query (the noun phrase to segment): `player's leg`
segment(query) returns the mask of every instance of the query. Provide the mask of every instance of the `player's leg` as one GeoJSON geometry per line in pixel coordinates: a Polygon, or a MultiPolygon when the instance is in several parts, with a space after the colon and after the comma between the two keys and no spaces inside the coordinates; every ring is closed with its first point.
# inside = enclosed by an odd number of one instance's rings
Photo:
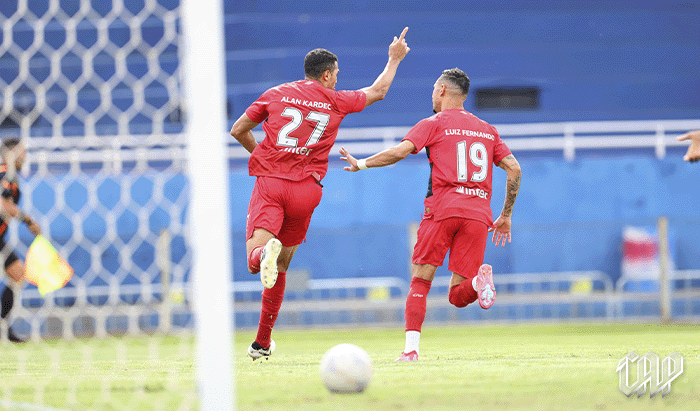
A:
{"type": "Polygon", "coordinates": [[[279,232],[278,238],[282,245],[277,262],[277,278],[272,287],[264,289],[262,295],[262,303],[260,320],[257,334],[255,340],[248,349],[248,354],[254,359],[271,356],[276,344],[270,337],[283,300],[286,283],[286,273],[293,257],[298,247],[305,239],[314,209],[319,204],[321,197],[321,187],[312,179],[308,179],[301,182],[287,182],[287,195],[283,202],[285,211],[285,217],[279,232]]]}
{"type": "Polygon", "coordinates": [[[413,361],[418,359],[420,336],[427,309],[427,297],[438,266],[442,264],[449,246],[450,230],[449,225],[441,221],[437,222],[430,218],[425,218],[421,222],[417,235],[417,242],[413,252],[412,276],[410,288],[407,297],[405,309],[405,323],[406,341],[404,350],[397,361],[413,361]]]}
{"type": "Polygon", "coordinates": [[[279,258],[279,270],[276,282],[272,288],[263,288],[262,297],[261,312],[258,329],[255,340],[248,348],[248,354],[253,360],[264,357],[266,358],[273,354],[276,347],[275,341],[271,339],[271,333],[282,305],[286,283],[286,273],[292,258],[298,247],[298,245],[290,247],[282,247],[279,258]]]}
{"type": "Polygon", "coordinates": [[[409,291],[407,297],[405,309],[405,346],[403,351],[397,361],[414,361],[418,359],[420,338],[423,324],[427,309],[427,296],[430,290],[432,282],[434,278],[437,266],[429,264],[412,264],[412,277],[409,291]]]}
{"type": "Polygon", "coordinates": [[[266,288],[273,287],[277,277],[277,263],[281,248],[281,242],[276,238],[282,226],[285,217],[283,199],[286,188],[284,180],[264,177],[259,177],[256,181],[249,205],[246,223],[246,248],[249,272],[256,274],[260,272],[261,281],[266,288]]]}
{"type": "Polygon", "coordinates": [[[490,308],[494,301],[495,295],[495,290],[491,273],[491,266],[482,263],[487,241],[488,227],[485,223],[474,220],[461,219],[462,223],[460,228],[454,236],[450,254],[449,267],[453,274],[450,283],[449,302],[457,307],[464,307],[478,300],[483,309],[490,308]]]}
{"type": "MultiPolygon", "coordinates": [[[[7,284],[0,297],[2,305],[0,313],[1,320],[9,320],[9,315],[14,305],[15,294],[13,288],[18,285],[22,285],[25,277],[25,270],[22,262],[13,251],[10,252],[5,261],[5,271],[10,280],[10,284],[7,284]]],[[[24,339],[18,336],[13,332],[12,328],[8,326],[8,338],[10,341],[20,343],[25,341],[24,339]]]]}
{"type": "Polygon", "coordinates": [[[247,240],[246,245],[248,260],[248,269],[253,274],[260,272],[260,280],[265,288],[271,288],[277,280],[278,274],[278,264],[283,246],[273,233],[263,228],[256,228],[253,232],[252,236],[247,240]]]}

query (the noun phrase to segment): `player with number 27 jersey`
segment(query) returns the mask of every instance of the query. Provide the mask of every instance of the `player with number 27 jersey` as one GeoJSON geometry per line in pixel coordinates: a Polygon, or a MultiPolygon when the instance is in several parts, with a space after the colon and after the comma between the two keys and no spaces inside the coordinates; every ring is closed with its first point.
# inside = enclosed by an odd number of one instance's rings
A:
{"type": "Polygon", "coordinates": [[[493,164],[497,164],[511,153],[494,127],[465,110],[457,109],[447,109],[417,123],[407,134],[403,140],[411,141],[415,147],[414,155],[425,147],[431,169],[428,193],[425,200],[425,215],[433,215],[436,221],[451,217],[459,217],[482,221],[490,227],[493,223],[491,204],[493,164]]]}
{"type": "Polygon", "coordinates": [[[246,250],[249,272],[259,274],[264,287],[258,331],[254,342],[249,346],[248,355],[254,360],[268,357],[274,352],[275,346],[271,333],[281,306],[286,285],[286,273],[296,249],[305,239],[312,215],[322,196],[321,182],[327,171],[329,153],[335,141],[340,123],[347,114],[360,111],[385,97],[394,78],[399,64],[409,50],[405,40],[407,26],[390,44],[387,65],[371,86],[353,91],[335,91],[339,69],[337,56],[325,49],[316,49],[309,52],[304,59],[305,79],[279,85],[264,92],[232,126],[231,134],[251,155],[249,162],[249,174],[257,177],[250,200],[246,221],[246,250]],[[259,144],[254,138],[252,129],[261,123],[266,136],[259,144]]]}
{"type": "Polygon", "coordinates": [[[247,116],[254,122],[261,123],[266,137],[254,150],[249,161],[249,174],[255,176],[269,176],[296,181],[300,181],[310,176],[319,181],[326,175],[329,153],[335,141],[341,121],[347,114],[361,111],[365,108],[366,94],[360,90],[348,91],[338,91],[324,87],[316,81],[306,79],[280,85],[268,90],[246,110],[247,116]]]}

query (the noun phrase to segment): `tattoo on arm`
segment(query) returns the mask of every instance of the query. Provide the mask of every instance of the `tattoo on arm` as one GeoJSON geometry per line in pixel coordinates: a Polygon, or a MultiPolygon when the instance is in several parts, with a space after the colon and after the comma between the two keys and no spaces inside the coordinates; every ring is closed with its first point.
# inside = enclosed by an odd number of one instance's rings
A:
{"type": "Polygon", "coordinates": [[[521,174],[519,164],[512,154],[504,158],[498,165],[509,173],[506,186],[506,196],[502,212],[501,214],[505,216],[511,216],[513,207],[519,190],[521,179],[521,174]],[[513,170],[517,170],[517,172],[513,172],[513,170]]]}
{"type": "Polygon", "coordinates": [[[507,185],[506,194],[506,198],[502,213],[502,215],[507,216],[511,216],[514,203],[516,199],[520,185],[521,177],[522,176],[518,175],[512,178],[508,178],[507,185]]]}

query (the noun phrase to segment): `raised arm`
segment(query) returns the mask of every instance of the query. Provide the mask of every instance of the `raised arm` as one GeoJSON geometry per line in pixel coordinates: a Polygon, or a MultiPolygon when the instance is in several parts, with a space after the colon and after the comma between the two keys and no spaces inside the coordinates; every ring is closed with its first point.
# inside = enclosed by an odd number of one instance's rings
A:
{"type": "Polygon", "coordinates": [[[397,145],[369,157],[365,159],[357,160],[343,147],[340,149],[341,159],[346,161],[351,165],[344,167],[344,170],[354,172],[372,167],[382,167],[397,163],[399,161],[405,158],[416,149],[415,145],[410,140],[405,140],[397,145]]]}
{"type": "Polygon", "coordinates": [[[492,241],[498,246],[500,241],[501,246],[505,246],[506,240],[509,244],[511,240],[511,218],[514,204],[520,187],[521,177],[521,169],[519,163],[511,153],[499,162],[498,166],[506,171],[507,175],[506,191],[506,195],[502,211],[492,227],[489,231],[494,231],[492,241]]]}
{"type": "Polygon", "coordinates": [[[386,66],[381,74],[377,78],[371,86],[360,89],[367,95],[365,108],[377,101],[382,100],[386,95],[393,81],[399,64],[411,48],[406,45],[405,37],[408,27],[405,27],[399,38],[394,37],[393,41],[389,47],[389,59],[386,66]]]}
{"type": "Polygon", "coordinates": [[[244,113],[233,125],[230,134],[251,154],[257,145],[257,143],[253,135],[252,130],[259,124],[253,121],[244,113]]]}

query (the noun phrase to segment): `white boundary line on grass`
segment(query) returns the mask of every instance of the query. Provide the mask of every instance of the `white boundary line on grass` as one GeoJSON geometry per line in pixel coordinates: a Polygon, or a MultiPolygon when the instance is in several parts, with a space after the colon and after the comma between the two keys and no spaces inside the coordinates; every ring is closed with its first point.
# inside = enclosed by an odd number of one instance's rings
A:
{"type": "Polygon", "coordinates": [[[11,407],[17,409],[31,411],[69,411],[71,410],[53,408],[35,404],[27,403],[19,403],[3,399],[0,399],[0,405],[7,407],[11,407]]]}

